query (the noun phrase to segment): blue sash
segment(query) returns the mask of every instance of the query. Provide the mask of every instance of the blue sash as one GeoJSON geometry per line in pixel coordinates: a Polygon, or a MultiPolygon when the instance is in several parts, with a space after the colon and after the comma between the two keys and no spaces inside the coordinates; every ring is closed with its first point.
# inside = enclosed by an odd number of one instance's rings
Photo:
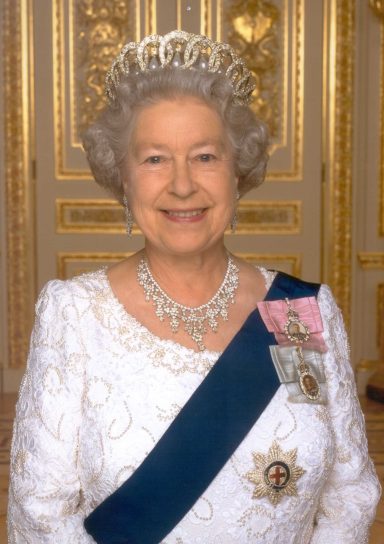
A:
{"type": "MultiPolygon", "coordinates": [[[[154,448],[127,481],[97,507],[84,521],[85,528],[98,544],[158,544],[165,538],[193,506],[219,472],[254,425],[273,397],[279,387],[280,383],[270,356],[269,346],[276,343],[274,335],[268,332],[256,308],[249,316],[207,376],[188,401],[154,448]]],[[[264,300],[317,296],[320,285],[301,281],[279,272],[264,300]]]]}

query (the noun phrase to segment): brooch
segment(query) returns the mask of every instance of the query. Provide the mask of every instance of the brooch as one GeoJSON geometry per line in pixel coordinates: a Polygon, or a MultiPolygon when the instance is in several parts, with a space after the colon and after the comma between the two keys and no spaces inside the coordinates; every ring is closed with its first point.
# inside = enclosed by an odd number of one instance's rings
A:
{"type": "Polygon", "coordinates": [[[277,505],[284,496],[297,496],[297,489],[296,482],[305,472],[305,470],[296,465],[297,452],[297,448],[284,452],[276,441],[274,441],[267,454],[257,453],[252,453],[255,466],[254,470],[248,472],[245,477],[256,486],[253,492],[253,498],[261,498],[266,496],[273,505],[277,505]]]}
{"type": "Polygon", "coordinates": [[[310,371],[309,366],[306,364],[301,346],[305,342],[309,341],[310,335],[309,329],[299,318],[299,314],[291,306],[287,297],[285,300],[288,308],[287,315],[287,322],[285,323],[284,330],[288,339],[296,345],[296,351],[299,361],[297,368],[299,375],[299,385],[301,390],[305,397],[312,401],[317,400],[320,396],[320,387],[314,375],[310,371]]]}
{"type": "Polygon", "coordinates": [[[310,401],[319,401],[321,394],[321,389],[318,381],[310,366],[304,359],[303,346],[307,350],[314,349],[320,352],[327,350],[322,334],[323,327],[320,312],[315,297],[296,299],[291,301],[288,299],[264,302],[259,303],[258,307],[262,318],[268,330],[274,333],[278,346],[291,346],[295,351],[296,380],[302,394],[310,401]]]}
{"type": "Polygon", "coordinates": [[[288,307],[287,317],[287,321],[284,326],[284,331],[288,339],[292,342],[300,344],[309,340],[310,336],[309,328],[299,319],[299,314],[291,306],[287,297],[285,301],[288,307]]]}

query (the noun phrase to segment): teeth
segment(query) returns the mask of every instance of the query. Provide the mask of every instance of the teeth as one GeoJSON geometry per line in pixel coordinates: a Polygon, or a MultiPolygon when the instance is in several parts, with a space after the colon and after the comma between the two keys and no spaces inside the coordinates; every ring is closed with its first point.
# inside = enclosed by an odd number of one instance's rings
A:
{"type": "Polygon", "coordinates": [[[201,209],[197,210],[185,211],[168,211],[167,213],[171,216],[186,218],[195,216],[199,215],[204,211],[201,209]]]}

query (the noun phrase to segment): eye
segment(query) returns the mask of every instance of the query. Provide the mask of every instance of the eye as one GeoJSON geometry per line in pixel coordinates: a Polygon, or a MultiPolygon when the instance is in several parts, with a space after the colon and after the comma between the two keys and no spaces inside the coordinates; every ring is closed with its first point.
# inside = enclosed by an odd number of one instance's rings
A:
{"type": "Polygon", "coordinates": [[[201,162],[208,163],[214,161],[216,158],[213,154],[207,153],[203,154],[198,155],[197,160],[201,162]]]}
{"type": "Polygon", "coordinates": [[[163,159],[163,157],[159,156],[150,156],[143,162],[151,164],[156,165],[161,163],[163,159]]]}

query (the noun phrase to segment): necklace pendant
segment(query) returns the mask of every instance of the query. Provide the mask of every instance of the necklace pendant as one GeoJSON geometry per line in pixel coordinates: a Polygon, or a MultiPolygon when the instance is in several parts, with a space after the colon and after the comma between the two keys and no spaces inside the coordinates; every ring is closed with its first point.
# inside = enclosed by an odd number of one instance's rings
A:
{"type": "Polygon", "coordinates": [[[206,348],[203,341],[204,336],[207,331],[207,325],[213,332],[217,332],[220,317],[224,320],[228,320],[228,314],[229,304],[235,303],[235,297],[239,282],[239,269],[234,262],[231,256],[228,254],[228,261],[227,270],[223,281],[215,295],[206,303],[196,307],[189,307],[181,304],[175,301],[166,293],[162,289],[153,276],[149,267],[147,260],[144,258],[138,263],[137,274],[138,283],[143,287],[146,302],[152,302],[155,308],[155,313],[159,320],[163,322],[167,319],[173,333],[178,333],[181,321],[186,332],[198,346],[199,351],[204,351],[206,348]]]}

